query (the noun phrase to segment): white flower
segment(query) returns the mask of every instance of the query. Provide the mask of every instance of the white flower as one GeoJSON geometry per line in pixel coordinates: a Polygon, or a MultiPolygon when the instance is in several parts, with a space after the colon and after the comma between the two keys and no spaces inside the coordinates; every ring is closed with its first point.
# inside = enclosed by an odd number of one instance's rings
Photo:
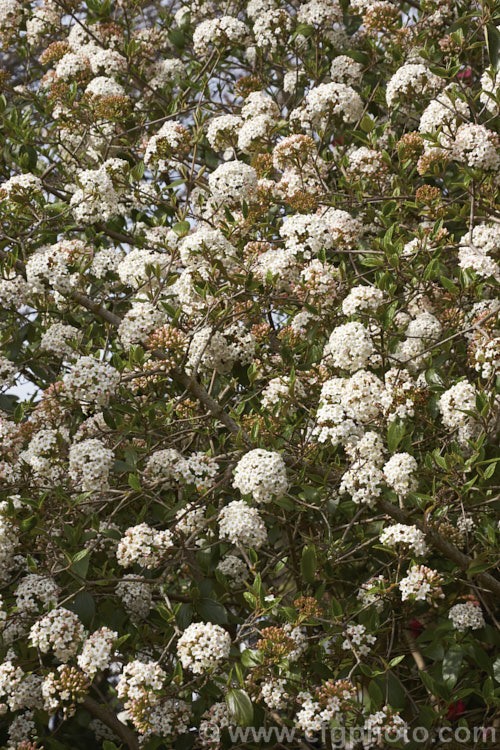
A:
{"type": "Polygon", "coordinates": [[[234,471],[233,486],[240,490],[242,494],[251,494],[257,503],[268,503],[275,497],[280,497],[288,490],[288,483],[285,464],[280,454],[260,449],[254,449],[243,456],[238,463],[234,471]]]}
{"type": "Polygon", "coordinates": [[[325,348],[325,352],[334,367],[353,372],[362,368],[368,363],[374,351],[374,347],[372,339],[368,331],[363,324],[356,322],[349,322],[334,329],[325,348]]]}
{"type": "Polygon", "coordinates": [[[89,636],[83,645],[82,651],[77,658],[77,663],[83,672],[92,677],[98,672],[103,670],[109,667],[111,660],[113,645],[118,637],[118,633],[106,627],[102,627],[89,636]]]}
{"type": "Polygon", "coordinates": [[[101,440],[93,438],[72,444],[69,451],[69,472],[71,479],[79,484],[83,492],[94,491],[101,491],[107,488],[109,474],[114,462],[114,454],[112,450],[107,448],[101,440]]]}
{"type": "Polygon", "coordinates": [[[407,453],[395,453],[383,467],[384,476],[387,483],[390,487],[394,489],[399,496],[404,497],[411,491],[415,489],[417,485],[416,478],[412,475],[418,470],[418,464],[414,457],[407,453]]]}
{"type": "Polygon", "coordinates": [[[219,524],[220,538],[227,539],[233,544],[248,547],[259,548],[264,544],[267,538],[267,533],[266,528],[256,508],[248,506],[243,500],[231,502],[220,511],[219,518],[219,524]]]}
{"type": "Polygon", "coordinates": [[[485,620],[480,606],[471,602],[455,604],[449,611],[448,617],[452,622],[453,628],[460,632],[464,632],[469,628],[472,630],[480,629],[485,626],[485,620]]]}
{"type": "Polygon", "coordinates": [[[178,640],[177,647],[177,653],[183,667],[190,670],[195,674],[202,674],[215,668],[225,659],[229,656],[231,643],[231,639],[229,635],[221,626],[209,623],[200,622],[189,625],[178,640]]]}
{"type": "Polygon", "coordinates": [[[426,556],[428,552],[428,548],[425,539],[425,535],[414,525],[395,524],[383,529],[379,537],[381,543],[389,547],[394,548],[400,545],[408,548],[414,552],[417,556],[422,557],[426,556]]]}
{"type": "Polygon", "coordinates": [[[84,636],[84,628],[77,615],[66,609],[61,607],[51,611],[32,626],[30,632],[30,639],[35,647],[39,648],[44,654],[52,650],[57,658],[63,662],[75,655],[84,636]]]}
{"type": "Polygon", "coordinates": [[[145,523],[142,523],[136,526],[128,528],[120,541],[116,553],[117,562],[124,567],[130,567],[135,563],[143,567],[150,569],[157,567],[162,560],[167,550],[173,546],[172,535],[169,530],[159,531],[152,528],[145,523]]]}

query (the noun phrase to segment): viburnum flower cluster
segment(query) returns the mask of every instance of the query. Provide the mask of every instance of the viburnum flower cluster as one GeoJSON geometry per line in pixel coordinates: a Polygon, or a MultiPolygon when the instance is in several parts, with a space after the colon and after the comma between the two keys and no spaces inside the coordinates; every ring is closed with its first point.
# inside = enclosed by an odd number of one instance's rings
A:
{"type": "Polygon", "coordinates": [[[351,729],[363,747],[421,747],[414,730],[424,724],[432,742],[440,729],[487,727],[492,746],[497,746],[499,552],[500,184],[500,17],[494,0],[427,0],[397,3],[390,0],[174,0],[167,4],[65,0],[5,1],[0,6],[0,104],[2,139],[0,165],[0,734],[6,750],[166,747],[224,750],[249,743],[233,733],[240,730],[292,732],[294,747],[330,744],[320,732],[351,729]]]}

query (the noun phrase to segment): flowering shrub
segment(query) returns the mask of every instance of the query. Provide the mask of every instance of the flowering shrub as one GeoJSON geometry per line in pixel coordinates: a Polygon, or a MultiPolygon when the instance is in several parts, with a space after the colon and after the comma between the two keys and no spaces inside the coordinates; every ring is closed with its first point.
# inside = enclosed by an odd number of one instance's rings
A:
{"type": "Polygon", "coordinates": [[[6,0],[1,4],[0,303],[0,747],[10,750],[284,747],[276,737],[256,743],[233,733],[246,728],[288,730],[292,748],[332,747],[323,730],[356,729],[364,737],[351,747],[434,747],[432,733],[445,728],[490,727],[471,748],[491,745],[500,718],[499,531],[500,188],[500,12],[494,0],[217,0],[163,3],[102,0],[6,0]]]}

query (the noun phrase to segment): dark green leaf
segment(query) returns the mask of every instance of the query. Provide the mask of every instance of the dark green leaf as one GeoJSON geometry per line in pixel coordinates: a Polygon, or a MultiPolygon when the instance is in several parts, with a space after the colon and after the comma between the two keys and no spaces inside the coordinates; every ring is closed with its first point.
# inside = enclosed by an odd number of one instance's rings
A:
{"type": "Polygon", "coordinates": [[[230,689],[226,695],[226,702],[231,716],[238,725],[243,726],[251,726],[253,719],[253,705],[248,695],[244,690],[238,689],[230,689]]]}

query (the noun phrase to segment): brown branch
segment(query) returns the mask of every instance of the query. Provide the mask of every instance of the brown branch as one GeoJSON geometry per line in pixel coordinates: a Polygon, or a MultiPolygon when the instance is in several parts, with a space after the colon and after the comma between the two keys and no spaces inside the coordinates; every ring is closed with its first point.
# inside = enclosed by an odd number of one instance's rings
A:
{"type": "MultiPolygon", "coordinates": [[[[399,522],[408,525],[416,525],[418,529],[422,531],[434,547],[437,550],[454,563],[463,571],[468,571],[474,560],[465,554],[445,539],[436,531],[417,519],[413,518],[407,511],[384,499],[380,499],[376,502],[379,508],[399,522]]],[[[487,572],[481,571],[473,574],[473,577],[477,579],[482,585],[486,589],[500,597],[500,581],[487,572]]]]}
{"type": "Polygon", "coordinates": [[[139,743],[133,731],[131,730],[118,719],[114,712],[108,710],[90,696],[86,696],[83,702],[83,707],[87,709],[91,714],[100,720],[110,728],[125,744],[131,750],[139,750],[139,743]]]}

